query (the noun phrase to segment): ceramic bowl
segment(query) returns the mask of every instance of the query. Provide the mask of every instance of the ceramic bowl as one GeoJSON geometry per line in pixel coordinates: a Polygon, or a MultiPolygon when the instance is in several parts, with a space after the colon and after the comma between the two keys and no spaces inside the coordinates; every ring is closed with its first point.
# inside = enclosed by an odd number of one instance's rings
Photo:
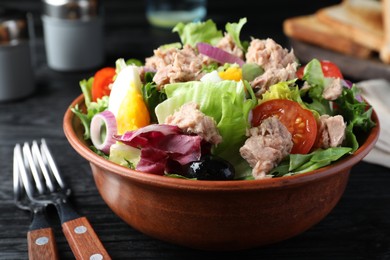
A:
{"type": "MultiPolygon", "coordinates": [[[[379,124],[365,137],[359,149],[353,154],[327,167],[304,174],[293,176],[260,180],[228,181],[198,181],[173,178],[138,172],[113,163],[97,155],[89,149],[89,144],[83,140],[83,127],[76,116],[69,109],[64,116],[64,132],[71,146],[90,163],[96,186],[103,199],[116,215],[135,229],[154,238],[191,248],[217,251],[239,250],[257,247],[281,241],[298,235],[322,220],[335,207],[343,193],[347,184],[351,168],[360,161],[373,147],[379,135],[379,124]]],[[[70,106],[78,104],[82,107],[84,102],[83,96],[79,96],[70,106]]],[[[378,119],[374,111],[373,120],[378,123],[378,119]]]]}

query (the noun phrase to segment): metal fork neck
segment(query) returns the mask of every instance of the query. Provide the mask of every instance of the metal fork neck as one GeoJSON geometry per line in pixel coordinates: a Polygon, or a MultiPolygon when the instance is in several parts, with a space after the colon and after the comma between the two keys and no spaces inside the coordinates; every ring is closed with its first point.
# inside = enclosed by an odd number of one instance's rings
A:
{"type": "Polygon", "coordinates": [[[32,231],[44,228],[49,228],[50,226],[50,225],[47,220],[45,213],[45,211],[43,207],[37,207],[39,208],[35,208],[32,213],[33,217],[29,230],[32,231]]]}
{"type": "Polygon", "coordinates": [[[80,218],[80,216],[65,199],[61,198],[58,198],[56,201],[55,205],[57,209],[59,214],[60,220],[62,224],[68,221],[80,218]]]}

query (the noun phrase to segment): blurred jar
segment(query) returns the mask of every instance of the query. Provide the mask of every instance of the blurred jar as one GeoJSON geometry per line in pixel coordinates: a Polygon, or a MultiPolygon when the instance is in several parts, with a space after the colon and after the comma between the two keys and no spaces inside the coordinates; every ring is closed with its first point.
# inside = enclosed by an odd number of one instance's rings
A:
{"type": "Polygon", "coordinates": [[[103,19],[101,15],[101,7],[97,0],[43,0],[43,12],[42,16],[45,47],[48,65],[52,69],[60,71],[75,71],[96,68],[103,64],[104,60],[103,27],[103,19]]]}
{"type": "Polygon", "coordinates": [[[200,21],[204,19],[207,13],[207,0],[147,0],[146,13],[147,18],[149,23],[155,26],[165,28],[173,28],[177,23],[182,22],[186,23],[200,21]]]}
{"type": "Polygon", "coordinates": [[[35,88],[34,75],[32,67],[31,50],[28,34],[28,20],[26,14],[18,11],[13,10],[3,9],[0,6],[0,101],[9,101],[25,97],[31,94],[35,88]]]}

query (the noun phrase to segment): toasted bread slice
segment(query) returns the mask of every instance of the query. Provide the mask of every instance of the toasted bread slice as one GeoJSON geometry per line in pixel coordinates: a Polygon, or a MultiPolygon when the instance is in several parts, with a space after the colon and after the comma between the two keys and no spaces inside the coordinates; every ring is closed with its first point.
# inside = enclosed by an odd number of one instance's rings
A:
{"type": "Polygon", "coordinates": [[[384,36],[384,40],[383,45],[380,52],[380,59],[385,63],[390,64],[390,0],[382,0],[383,20],[384,36]]]}
{"type": "Polygon", "coordinates": [[[362,58],[367,58],[371,56],[372,50],[362,45],[339,33],[331,27],[319,21],[316,15],[306,15],[302,16],[294,17],[285,20],[283,24],[284,33],[290,37],[299,40],[331,50],[341,53],[362,58]]]}
{"type": "Polygon", "coordinates": [[[353,15],[357,16],[357,19],[363,19],[365,23],[367,23],[371,24],[371,26],[378,28],[383,28],[382,10],[382,6],[381,1],[373,0],[343,0],[343,4],[348,11],[349,12],[353,15]]]}
{"type": "Polygon", "coordinates": [[[335,30],[340,34],[360,44],[376,51],[380,51],[382,47],[384,39],[383,26],[378,26],[369,22],[368,24],[363,15],[361,16],[352,13],[346,8],[345,4],[339,4],[319,9],[316,13],[318,19],[325,24],[331,27],[335,30]]]}

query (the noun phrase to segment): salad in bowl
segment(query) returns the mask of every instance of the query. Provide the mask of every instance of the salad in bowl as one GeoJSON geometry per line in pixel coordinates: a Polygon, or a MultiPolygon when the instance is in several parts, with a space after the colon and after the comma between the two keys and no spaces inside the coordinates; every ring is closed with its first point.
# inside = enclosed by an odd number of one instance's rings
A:
{"type": "Polygon", "coordinates": [[[273,40],[252,38],[248,41],[240,40],[240,32],[247,21],[244,17],[236,23],[227,23],[224,31],[219,30],[213,21],[179,24],[172,31],[179,34],[180,42],[166,44],[155,49],[152,55],[143,61],[119,58],[114,67],[101,68],[92,78],[81,80],[80,85],[84,95],[86,111],[76,106],[71,109],[80,119],[84,127],[84,138],[91,141],[91,149],[108,160],[143,173],[198,180],[242,180],[274,178],[305,173],[328,165],[356,151],[359,146],[357,133],[368,132],[376,124],[371,120],[372,108],[361,97],[356,85],[345,79],[336,65],[330,61],[314,59],[304,66],[300,64],[293,51],[284,48],[273,40]]]}

